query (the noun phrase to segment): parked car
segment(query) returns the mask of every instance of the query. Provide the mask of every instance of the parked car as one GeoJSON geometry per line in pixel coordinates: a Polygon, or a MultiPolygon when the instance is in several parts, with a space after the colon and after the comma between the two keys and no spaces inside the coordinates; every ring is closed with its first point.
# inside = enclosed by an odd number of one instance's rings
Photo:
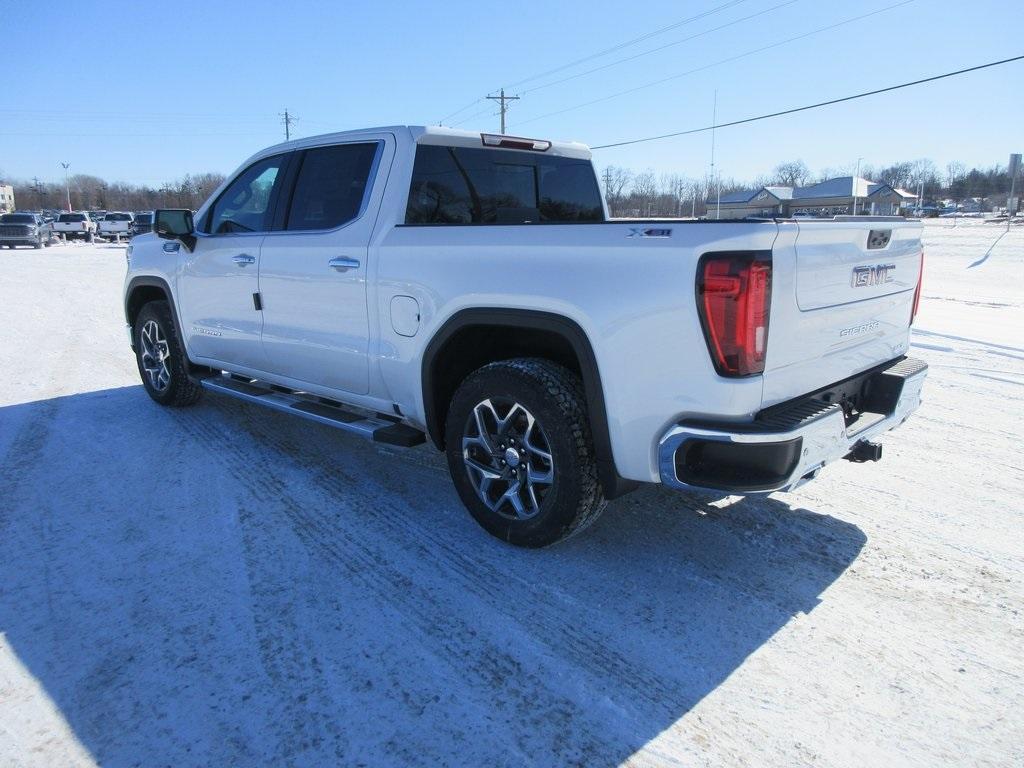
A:
{"type": "Polygon", "coordinates": [[[106,211],[88,211],[87,214],[91,221],[95,222],[98,227],[98,223],[102,220],[106,213],[106,211]]]}
{"type": "Polygon", "coordinates": [[[144,212],[135,212],[134,219],[130,231],[130,236],[134,237],[140,234],[151,232],[153,227],[153,211],[146,211],[144,212]]]}
{"type": "Polygon", "coordinates": [[[129,237],[133,220],[133,214],[125,212],[110,212],[105,215],[98,225],[98,234],[102,237],[109,239],[115,239],[122,236],[129,237]]]}
{"type": "Polygon", "coordinates": [[[13,248],[18,245],[24,245],[36,248],[49,247],[53,238],[53,227],[52,223],[45,221],[41,214],[35,213],[16,212],[0,215],[0,245],[9,248],[13,248]]]}
{"type": "Polygon", "coordinates": [[[54,234],[58,235],[63,234],[67,240],[79,238],[92,243],[98,225],[84,212],[62,213],[53,224],[54,234]]]}
{"type": "Polygon", "coordinates": [[[129,244],[123,307],[142,382],[151,399],[166,406],[190,405],[207,389],[388,444],[410,446],[428,439],[445,452],[457,493],[478,523],[501,540],[524,546],[546,546],[587,527],[610,499],[644,482],[745,494],[794,489],[840,458],[858,462],[880,459],[881,446],[871,440],[902,423],[919,406],[927,365],[906,356],[920,292],[922,224],[900,219],[700,221],[610,220],[585,145],[423,127],[395,127],[307,138],[269,148],[248,159],[199,210],[157,210],[155,232],[129,244]]]}

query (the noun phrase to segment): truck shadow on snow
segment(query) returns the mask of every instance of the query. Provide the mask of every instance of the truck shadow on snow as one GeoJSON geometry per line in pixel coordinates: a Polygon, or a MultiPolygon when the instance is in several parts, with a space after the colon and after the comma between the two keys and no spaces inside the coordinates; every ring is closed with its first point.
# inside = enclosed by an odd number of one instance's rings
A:
{"type": "MultiPolygon", "coordinates": [[[[719,510],[701,497],[646,488],[611,504],[596,526],[560,546],[541,551],[519,551],[487,537],[464,512],[450,484],[442,456],[427,447],[406,451],[375,446],[321,427],[211,396],[192,409],[161,410],[136,385],[0,408],[0,634],[60,713],[33,723],[31,743],[42,743],[62,717],[84,749],[103,765],[326,764],[478,765],[613,764],[624,760],[670,728],[795,616],[811,611],[863,548],[864,533],[849,523],[770,498],[750,498],[719,510]]],[[[658,745],[659,754],[696,754],[715,734],[696,723],[658,745]]]]}

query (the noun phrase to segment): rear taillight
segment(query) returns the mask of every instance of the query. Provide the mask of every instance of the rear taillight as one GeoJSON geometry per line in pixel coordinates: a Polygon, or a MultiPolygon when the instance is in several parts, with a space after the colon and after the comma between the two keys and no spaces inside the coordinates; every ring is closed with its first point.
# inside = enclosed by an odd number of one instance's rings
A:
{"type": "Polygon", "coordinates": [[[711,254],[704,256],[699,263],[697,281],[697,305],[708,348],[716,370],[721,376],[738,377],[760,374],[764,369],[770,312],[772,264],[770,254],[762,253],[711,254]]]}
{"type": "Polygon", "coordinates": [[[918,313],[923,281],[924,259],[924,252],[922,249],[920,256],[920,261],[919,276],[915,290],[913,301],[911,320],[912,325],[918,313]]]}

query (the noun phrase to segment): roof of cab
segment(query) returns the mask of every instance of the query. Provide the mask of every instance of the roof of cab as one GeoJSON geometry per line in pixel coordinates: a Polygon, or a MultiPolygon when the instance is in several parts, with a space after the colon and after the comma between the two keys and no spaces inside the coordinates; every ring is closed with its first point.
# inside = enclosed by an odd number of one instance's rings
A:
{"type": "MultiPolygon", "coordinates": [[[[425,144],[482,148],[482,135],[493,135],[486,132],[460,130],[439,126],[412,126],[400,125],[367,128],[305,137],[278,144],[260,151],[257,156],[264,156],[290,148],[295,149],[332,143],[362,136],[366,134],[386,132],[397,133],[407,131],[416,144],[425,144]]],[[[591,154],[588,145],[576,142],[560,142],[552,141],[549,149],[544,153],[554,155],[572,157],[590,160],[591,154]]],[[[528,151],[540,154],[535,150],[510,150],[514,151],[528,151]]]]}

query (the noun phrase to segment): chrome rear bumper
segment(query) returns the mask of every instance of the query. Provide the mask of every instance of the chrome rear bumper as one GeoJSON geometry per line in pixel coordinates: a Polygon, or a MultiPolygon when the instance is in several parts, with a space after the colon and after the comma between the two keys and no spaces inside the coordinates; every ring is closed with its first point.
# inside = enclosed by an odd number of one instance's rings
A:
{"type": "Polygon", "coordinates": [[[711,424],[703,422],[683,422],[669,429],[659,442],[659,468],[662,484],[677,488],[704,488],[737,493],[762,493],[791,490],[812,479],[828,463],[849,456],[856,445],[902,424],[921,405],[921,393],[928,365],[919,359],[903,358],[884,367],[834,386],[860,390],[866,408],[849,424],[839,403],[826,401],[827,393],[820,393],[765,412],[752,422],[743,424],[711,424]]]}

